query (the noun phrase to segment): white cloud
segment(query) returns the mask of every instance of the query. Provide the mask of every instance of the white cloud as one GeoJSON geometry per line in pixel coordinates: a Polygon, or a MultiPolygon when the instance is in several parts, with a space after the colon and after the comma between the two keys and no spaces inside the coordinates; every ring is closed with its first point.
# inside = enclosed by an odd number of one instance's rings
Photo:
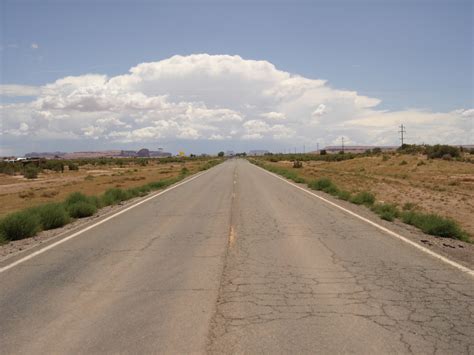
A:
{"type": "Polygon", "coordinates": [[[30,49],[38,49],[39,47],[40,46],[36,43],[32,43],[30,47],[32,48],[30,49]]]}
{"type": "Polygon", "coordinates": [[[23,85],[7,84],[3,84],[5,85],[0,85],[0,96],[12,97],[31,96],[36,96],[40,95],[41,91],[41,88],[34,86],[23,85]]]}
{"type": "Polygon", "coordinates": [[[139,64],[125,74],[113,77],[97,74],[65,77],[40,87],[17,85],[0,85],[0,93],[5,96],[36,96],[31,102],[0,105],[2,120],[2,134],[18,140],[19,145],[26,135],[39,140],[53,140],[63,136],[72,139],[99,139],[111,142],[154,142],[159,139],[174,140],[178,139],[212,141],[221,140],[271,140],[277,142],[313,143],[317,140],[322,144],[328,144],[343,137],[354,144],[397,144],[397,125],[404,122],[412,141],[459,143],[470,142],[470,125],[474,113],[474,109],[461,109],[450,112],[430,112],[416,109],[401,111],[385,111],[377,109],[380,99],[360,95],[356,92],[331,88],[326,81],[306,78],[276,69],[274,65],[266,61],[245,60],[238,56],[198,54],[187,56],[176,56],[157,62],[139,64]]]}
{"type": "Polygon", "coordinates": [[[285,114],[284,114],[280,112],[272,112],[274,111],[270,112],[263,113],[259,116],[261,116],[270,120],[285,120],[286,118],[285,114]]]}

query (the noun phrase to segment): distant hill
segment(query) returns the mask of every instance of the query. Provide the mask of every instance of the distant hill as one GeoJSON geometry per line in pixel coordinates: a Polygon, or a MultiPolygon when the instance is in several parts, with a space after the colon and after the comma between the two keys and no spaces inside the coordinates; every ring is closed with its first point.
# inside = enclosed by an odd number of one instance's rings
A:
{"type": "Polygon", "coordinates": [[[168,152],[160,151],[151,151],[145,148],[138,151],[130,150],[117,150],[95,151],[90,151],[72,152],[68,153],[64,152],[33,152],[25,154],[25,157],[30,158],[36,157],[50,159],[73,159],[96,158],[106,157],[107,158],[137,157],[169,157],[173,155],[168,152]]]}

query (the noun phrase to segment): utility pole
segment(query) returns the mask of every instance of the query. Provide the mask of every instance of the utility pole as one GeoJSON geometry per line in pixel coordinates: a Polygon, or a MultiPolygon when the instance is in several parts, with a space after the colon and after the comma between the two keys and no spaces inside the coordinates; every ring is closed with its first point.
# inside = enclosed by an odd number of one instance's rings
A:
{"type": "Polygon", "coordinates": [[[400,126],[400,130],[399,132],[400,134],[401,146],[405,145],[404,144],[404,135],[406,132],[405,127],[402,123],[400,126]]]}
{"type": "Polygon", "coordinates": [[[317,151],[319,154],[319,141],[317,144],[317,151]]]}
{"type": "Polygon", "coordinates": [[[341,137],[342,147],[342,153],[344,153],[344,136],[341,137]]]}
{"type": "Polygon", "coordinates": [[[303,145],[303,152],[305,155],[305,145],[303,145]]]}

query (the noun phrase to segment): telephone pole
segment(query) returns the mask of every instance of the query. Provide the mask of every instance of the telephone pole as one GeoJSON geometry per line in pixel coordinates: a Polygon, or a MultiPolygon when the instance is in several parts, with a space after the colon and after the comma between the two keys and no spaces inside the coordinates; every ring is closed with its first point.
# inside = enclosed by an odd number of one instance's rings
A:
{"type": "Polygon", "coordinates": [[[400,134],[401,146],[405,145],[404,144],[404,135],[406,132],[405,127],[402,123],[400,126],[400,130],[399,132],[400,134]]]}
{"type": "Polygon", "coordinates": [[[344,153],[344,136],[341,137],[342,147],[342,153],[344,153]]]}

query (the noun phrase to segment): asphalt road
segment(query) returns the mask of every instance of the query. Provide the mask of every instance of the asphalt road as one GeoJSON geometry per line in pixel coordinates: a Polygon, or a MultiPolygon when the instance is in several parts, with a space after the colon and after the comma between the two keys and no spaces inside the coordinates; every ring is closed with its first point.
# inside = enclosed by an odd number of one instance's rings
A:
{"type": "Polygon", "coordinates": [[[191,353],[411,353],[474,353],[474,281],[473,277],[285,183],[243,160],[232,160],[213,168],[195,179],[132,209],[127,212],[0,274],[0,353],[191,353]]]}

